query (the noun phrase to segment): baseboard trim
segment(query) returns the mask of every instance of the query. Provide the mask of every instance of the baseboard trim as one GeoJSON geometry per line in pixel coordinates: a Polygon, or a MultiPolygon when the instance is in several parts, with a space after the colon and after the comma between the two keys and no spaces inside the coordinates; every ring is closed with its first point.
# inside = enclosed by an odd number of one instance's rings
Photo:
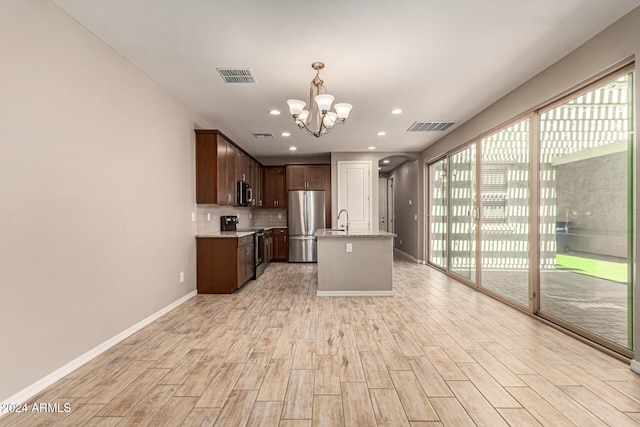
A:
{"type": "Polygon", "coordinates": [[[396,248],[394,248],[394,253],[399,256],[412,262],[414,262],[420,264],[424,264],[424,261],[417,259],[411,255],[396,248]]]}
{"type": "Polygon", "coordinates": [[[631,370],[639,374],[640,374],[640,361],[635,360],[631,360],[630,367],[631,370]]]}
{"type": "MultiPolygon", "coordinates": [[[[54,383],[115,345],[175,308],[197,295],[197,290],[193,291],[125,330],[104,342],[54,371],[17,393],[9,397],[1,402],[1,407],[5,407],[10,404],[22,404],[32,397],[41,392],[54,383]]],[[[0,411],[0,417],[8,413],[0,411]]]]}
{"type": "Polygon", "coordinates": [[[317,296],[394,296],[394,291],[317,291],[317,296]]]}

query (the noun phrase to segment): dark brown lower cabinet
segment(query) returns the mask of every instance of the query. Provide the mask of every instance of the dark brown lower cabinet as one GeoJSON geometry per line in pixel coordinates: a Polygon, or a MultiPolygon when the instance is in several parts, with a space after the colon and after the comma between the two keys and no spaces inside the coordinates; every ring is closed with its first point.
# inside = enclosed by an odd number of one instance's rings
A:
{"type": "Polygon", "coordinates": [[[197,238],[197,289],[199,294],[208,294],[231,293],[248,281],[254,276],[254,235],[249,235],[237,238],[226,237],[216,238],[197,238]]]}
{"type": "Polygon", "coordinates": [[[288,228],[273,228],[273,261],[288,262],[288,228]]]}

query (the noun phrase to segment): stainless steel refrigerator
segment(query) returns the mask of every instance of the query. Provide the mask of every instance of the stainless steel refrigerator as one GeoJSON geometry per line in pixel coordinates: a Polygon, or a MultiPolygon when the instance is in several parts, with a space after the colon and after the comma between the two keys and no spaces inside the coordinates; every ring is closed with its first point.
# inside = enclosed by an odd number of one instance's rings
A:
{"type": "Polygon", "coordinates": [[[325,190],[290,190],[288,193],[288,221],[289,243],[289,262],[317,262],[317,241],[313,234],[319,229],[325,228],[325,190]]]}

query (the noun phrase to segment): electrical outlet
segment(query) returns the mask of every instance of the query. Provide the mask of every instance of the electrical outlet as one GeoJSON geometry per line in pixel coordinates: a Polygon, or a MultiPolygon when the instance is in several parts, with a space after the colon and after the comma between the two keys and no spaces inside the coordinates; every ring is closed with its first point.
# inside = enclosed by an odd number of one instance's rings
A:
{"type": "Polygon", "coordinates": [[[192,212],[191,215],[191,221],[194,222],[195,222],[195,212],[192,212]]]}
{"type": "Polygon", "coordinates": [[[412,200],[408,200],[409,207],[410,206],[412,205],[412,200]]]}
{"type": "Polygon", "coordinates": [[[414,220],[418,221],[416,220],[418,220],[418,216],[416,213],[414,216],[414,220]]]}
{"type": "Polygon", "coordinates": [[[184,272],[180,272],[179,277],[180,284],[181,283],[185,282],[184,281],[184,272]]]}
{"type": "Polygon", "coordinates": [[[211,221],[211,214],[209,213],[207,213],[207,221],[211,221]]]}
{"type": "Polygon", "coordinates": [[[352,247],[352,243],[346,243],[346,251],[347,253],[351,253],[353,248],[352,247]]]}
{"type": "Polygon", "coordinates": [[[282,214],[280,213],[278,213],[277,216],[278,219],[282,219],[282,214]]]}
{"type": "Polygon", "coordinates": [[[399,241],[401,246],[403,243],[402,239],[399,239],[401,240],[399,241]]]}
{"type": "Polygon", "coordinates": [[[252,214],[250,211],[249,215],[249,219],[252,219],[252,214]]]}

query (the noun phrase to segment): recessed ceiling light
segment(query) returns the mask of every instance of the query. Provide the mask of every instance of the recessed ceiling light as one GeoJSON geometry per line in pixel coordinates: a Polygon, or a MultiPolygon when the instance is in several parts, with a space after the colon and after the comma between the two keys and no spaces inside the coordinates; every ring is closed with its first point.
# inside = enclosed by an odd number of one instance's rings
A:
{"type": "Polygon", "coordinates": [[[377,148],[374,146],[370,146],[369,145],[368,150],[374,150],[377,148]]]}
{"type": "Polygon", "coordinates": [[[280,111],[276,109],[271,109],[273,110],[269,110],[269,114],[274,115],[280,115],[281,113],[280,111]]]}
{"type": "Polygon", "coordinates": [[[382,161],[382,163],[387,164],[391,163],[390,162],[390,160],[386,159],[382,161]]]}
{"type": "Polygon", "coordinates": [[[288,132],[283,132],[282,131],[281,136],[286,137],[290,136],[290,133],[288,132]]]}
{"type": "Polygon", "coordinates": [[[381,131],[376,134],[379,136],[385,136],[386,134],[386,132],[382,131],[381,131]]]}
{"type": "Polygon", "coordinates": [[[404,111],[401,109],[397,108],[392,110],[391,109],[391,114],[397,115],[402,113],[404,111]]]}
{"type": "Polygon", "coordinates": [[[291,151],[296,151],[297,149],[298,148],[294,146],[290,146],[289,149],[291,151]]]}

